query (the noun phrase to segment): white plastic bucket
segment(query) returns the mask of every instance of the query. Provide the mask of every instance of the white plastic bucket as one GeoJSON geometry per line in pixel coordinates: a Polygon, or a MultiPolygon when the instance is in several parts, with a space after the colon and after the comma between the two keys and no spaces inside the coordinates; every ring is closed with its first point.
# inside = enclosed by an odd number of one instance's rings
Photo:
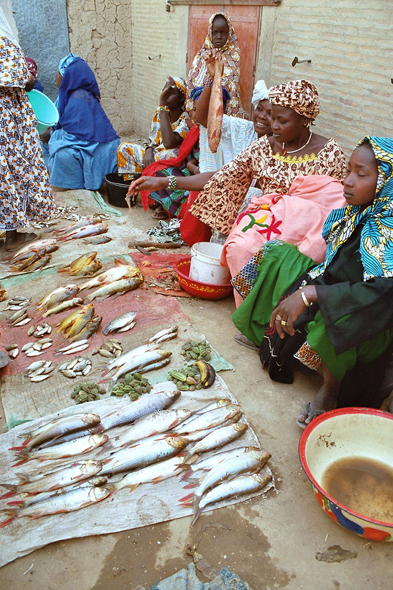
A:
{"type": "Polygon", "coordinates": [[[200,242],[193,245],[191,249],[191,260],[189,276],[194,280],[210,284],[221,285],[230,283],[230,275],[229,268],[220,264],[220,259],[223,247],[223,245],[209,242],[200,242]]]}

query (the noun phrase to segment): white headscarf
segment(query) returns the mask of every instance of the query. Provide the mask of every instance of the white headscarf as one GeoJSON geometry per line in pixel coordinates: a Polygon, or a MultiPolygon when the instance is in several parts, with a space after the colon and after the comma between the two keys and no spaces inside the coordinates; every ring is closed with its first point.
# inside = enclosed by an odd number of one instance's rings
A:
{"type": "Polygon", "coordinates": [[[5,37],[15,45],[20,48],[20,45],[16,35],[15,34],[12,29],[5,15],[4,11],[2,7],[0,7],[0,36],[4,36],[5,37]]]}
{"type": "Polygon", "coordinates": [[[263,100],[268,100],[269,98],[269,92],[264,80],[258,80],[255,85],[251,101],[254,108],[255,109],[260,101],[263,100]]]}

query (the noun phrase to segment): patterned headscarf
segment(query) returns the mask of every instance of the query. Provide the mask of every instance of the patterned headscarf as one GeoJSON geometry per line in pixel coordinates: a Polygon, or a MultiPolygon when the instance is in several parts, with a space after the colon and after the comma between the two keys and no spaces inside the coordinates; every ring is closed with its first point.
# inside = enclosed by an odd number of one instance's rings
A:
{"type": "Polygon", "coordinates": [[[37,76],[38,70],[37,65],[34,59],[26,57],[25,60],[28,68],[33,77],[36,78],[37,76]]]}
{"type": "Polygon", "coordinates": [[[322,274],[333,259],[338,250],[353,233],[357,226],[362,223],[361,237],[359,249],[364,270],[363,277],[364,281],[377,277],[393,277],[393,139],[367,136],[358,145],[369,143],[374,153],[378,168],[378,177],[375,197],[372,203],[366,207],[349,205],[347,207],[333,210],[328,217],[325,222],[322,234],[328,245],[324,262],[311,270],[308,275],[313,279],[322,274]]]}
{"type": "Polygon", "coordinates": [[[269,99],[269,91],[266,85],[264,80],[258,80],[255,85],[251,101],[254,108],[255,109],[260,101],[269,99]]]}
{"type": "Polygon", "coordinates": [[[70,52],[69,54],[60,60],[59,65],[59,72],[63,77],[66,70],[66,68],[75,60],[73,59],[79,57],[74,54],[70,52]]]}
{"type": "Polygon", "coordinates": [[[213,24],[214,20],[217,16],[222,16],[227,21],[229,31],[228,38],[224,46],[218,49],[222,56],[224,64],[223,77],[223,84],[229,93],[231,98],[228,107],[227,114],[235,116],[244,112],[241,106],[239,89],[240,69],[240,50],[238,40],[230,18],[227,14],[219,12],[212,15],[209,20],[208,33],[206,37],[202,48],[197,52],[187,76],[187,98],[186,111],[193,109],[193,102],[190,97],[190,93],[194,87],[205,86],[210,78],[207,69],[205,58],[209,52],[215,49],[213,44],[212,37],[213,24]]]}
{"type": "Polygon", "coordinates": [[[184,79],[180,77],[173,77],[176,87],[180,89],[184,96],[185,98],[186,92],[186,84],[184,79]]]}
{"type": "Polygon", "coordinates": [[[296,80],[270,88],[269,93],[269,100],[272,105],[277,105],[293,109],[295,112],[312,120],[316,118],[320,111],[320,104],[317,89],[312,83],[306,80],[296,80]]]}

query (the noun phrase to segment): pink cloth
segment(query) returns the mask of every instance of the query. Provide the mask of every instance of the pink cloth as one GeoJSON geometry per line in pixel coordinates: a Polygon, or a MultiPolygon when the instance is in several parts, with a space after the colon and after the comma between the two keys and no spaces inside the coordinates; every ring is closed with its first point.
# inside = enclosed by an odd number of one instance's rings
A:
{"type": "MultiPolygon", "coordinates": [[[[248,261],[268,240],[279,239],[289,243],[296,244],[301,252],[310,257],[317,263],[323,262],[327,245],[321,235],[324,222],[331,210],[345,206],[346,202],[343,196],[343,184],[338,180],[326,175],[298,176],[290,187],[288,194],[275,193],[252,198],[246,210],[239,216],[230,233],[225,243],[221,258],[221,264],[228,265],[232,277],[236,275],[248,261]],[[253,226],[245,231],[241,231],[249,225],[253,226]]],[[[241,301],[240,295],[238,302],[235,294],[235,300],[238,305],[241,301]]]]}

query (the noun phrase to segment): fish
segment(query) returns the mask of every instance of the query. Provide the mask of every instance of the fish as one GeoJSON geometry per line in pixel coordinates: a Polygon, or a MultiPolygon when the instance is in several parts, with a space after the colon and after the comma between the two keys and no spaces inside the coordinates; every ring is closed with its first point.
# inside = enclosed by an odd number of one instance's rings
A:
{"type": "MultiPolygon", "coordinates": [[[[8,450],[24,450],[29,451],[36,446],[56,437],[61,436],[69,432],[76,431],[87,426],[92,427],[100,423],[100,418],[98,415],[91,413],[84,413],[82,414],[75,414],[54,420],[39,427],[30,434],[21,447],[13,447],[8,450]]],[[[32,364],[29,368],[30,368],[38,362],[32,364]]]]}
{"type": "Polygon", "coordinates": [[[49,309],[43,314],[44,319],[45,318],[51,315],[53,315],[61,312],[70,308],[82,305],[84,301],[83,298],[75,297],[73,299],[64,301],[56,306],[49,309]]]}
{"type": "Polygon", "coordinates": [[[100,472],[103,466],[103,462],[92,460],[72,463],[63,468],[31,481],[29,476],[19,472],[20,483],[16,485],[8,484],[3,485],[11,490],[0,498],[5,499],[20,493],[35,494],[47,491],[53,491],[60,488],[66,487],[80,481],[88,479],[93,477],[100,472]]]}
{"type": "Polygon", "coordinates": [[[111,370],[117,367],[121,366],[127,362],[131,359],[141,354],[150,351],[159,349],[159,344],[146,344],[138,347],[127,352],[113,360],[108,363],[108,369],[111,370]]]}
{"type": "Polygon", "coordinates": [[[98,298],[106,298],[116,294],[121,294],[137,288],[141,285],[144,279],[140,276],[136,276],[131,278],[124,278],[113,282],[103,286],[91,293],[86,297],[86,301],[90,302],[98,298]]]}
{"type": "Polygon", "coordinates": [[[139,369],[138,370],[139,373],[142,374],[151,370],[164,367],[165,366],[170,363],[171,359],[169,358],[165,358],[163,359],[156,361],[158,362],[151,363],[146,366],[139,369]]]}
{"type": "Polygon", "coordinates": [[[84,243],[93,245],[97,245],[107,243],[113,240],[112,239],[110,236],[102,235],[86,240],[84,240],[84,243]]]}
{"type": "Polygon", "coordinates": [[[70,284],[62,287],[57,288],[44,298],[38,303],[37,308],[38,309],[45,307],[49,309],[68,299],[74,297],[79,291],[79,287],[74,284],[70,284]]]}
{"type": "Polygon", "coordinates": [[[122,333],[128,331],[133,328],[136,324],[135,320],[122,328],[116,331],[116,333],[122,333]]]}
{"type": "Polygon", "coordinates": [[[11,265],[11,270],[15,272],[32,272],[44,267],[45,265],[49,263],[52,257],[51,254],[47,254],[42,257],[41,258],[37,253],[33,258],[28,264],[18,265],[11,265]]]}
{"type": "Polygon", "coordinates": [[[138,400],[131,402],[112,412],[104,416],[101,416],[101,426],[105,431],[117,426],[131,422],[154,412],[166,409],[180,397],[181,391],[162,391],[143,395],[138,400]]]}
{"type": "Polygon", "coordinates": [[[248,425],[244,423],[236,423],[231,425],[218,428],[191,447],[186,454],[184,462],[189,461],[193,455],[209,451],[223,446],[235,440],[244,434],[248,427],[248,425]]]}
{"type": "Polygon", "coordinates": [[[114,259],[115,266],[102,273],[96,277],[85,283],[81,285],[81,290],[87,290],[92,288],[101,286],[125,278],[131,278],[135,276],[140,276],[140,269],[136,266],[128,265],[119,259],[114,259]]]}
{"type": "Polygon", "coordinates": [[[137,488],[140,484],[151,483],[156,484],[164,480],[178,475],[181,471],[182,458],[178,455],[173,457],[137,470],[127,475],[114,485],[117,491],[129,487],[131,492],[137,488]]]}
{"type": "Polygon", "coordinates": [[[133,311],[127,313],[117,317],[111,321],[104,327],[102,331],[105,336],[111,332],[115,332],[123,328],[133,321],[137,314],[133,311]]]}
{"type": "Polygon", "coordinates": [[[242,415],[241,413],[237,413],[229,419],[224,422],[220,424],[204,430],[195,430],[197,431],[187,433],[187,437],[190,443],[199,441],[206,437],[219,428],[233,424],[239,421],[242,415]]]}
{"type": "Polygon", "coordinates": [[[177,337],[178,330],[178,326],[171,326],[170,328],[164,329],[160,331],[148,340],[149,344],[153,342],[157,343],[177,337]]]}
{"type": "Polygon", "coordinates": [[[59,323],[58,327],[57,332],[63,332],[67,337],[72,336],[79,332],[85,324],[93,317],[94,313],[94,307],[92,304],[88,304],[71,313],[59,323]],[[78,322],[76,326],[74,322],[78,322]]]}
{"type": "Polygon", "coordinates": [[[120,447],[128,445],[141,439],[165,432],[173,428],[183,420],[191,415],[191,411],[186,409],[178,409],[176,410],[163,410],[156,412],[150,414],[137,420],[134,424],[127,428],[125,433],[121,435],[116,439],[111,441],[114,447],[120,447]]]}
{"type": "Polygon", "coordinates": [[[72,239],[77,239],[97,235],[108,232],[108,225],[105,223],[99,223],[80,227],[70,231],[70,232],[56,239],[59,241],[68,241],[72,239]]]}
{"type": "Polygon", "coordinates": [[[123,374],[127,373],[134,372],[147,366],[151,364],[161,360],[166,359],[172,355],[171,351],[156,350],[150,351],[132,358],[127,362],[123,365],[119,367],[115,374],[113,375],[111,380],[114,385],[123,374]]]}
{"type": "Polygon", "coordinates": [[[188,443],[187,438],[176,435],[170,436],[159,435],[156,437],[150,437],[131,447],[127,447],[116,452],[106,462],[101,471],[101,475],[112,475],[124,471],[145,467],[171,457],[177,454],[185,448],[188,443]]]}
{"type": "Polygon", "coordinates": [[[89,344],[88,338],[84,340],[80,340],[77,342],[72,343],[69,345],[60,349],[58,349],[57,353],[64,353],[68,351],[70,351],[76,348],[85,344],[89,344]]]}
{"type": "MultiPolygon", "coordinates": [[[[84,350],[89,347],[89,343],[79,344],[80,345],[72,349],[70,349],[62,353],[63,354],[65,355],[72,354],[83,351],[84,350]]],[[[74,344],[78,344],[78,342],[77,342],[74,344]]]]}
{"type": "Polygon", "coordinates": [[[258,472],[253,474],[240,476],[219,485],[207,493],[201,500],[196,511],[195,510],[191,526],[193,526],[203,510],[207,505],[233,497],[253,493],[264,489],[272,479],[272,475],[260,475],[258,472]]]}
{"type": "Polygon", "coordinates": [[[68,231],[77,229],[81,227],[87,227],[88,225],[92,225],[103,222],[103,218],[100,214],[95,214],[82,219],[81,219],[75,223],[63,227],[55,230],[55,233],[64,233],[68,231]]]}
{"type": "Polygon", "coordinates": [[[183,479],[189,478],[193,473],[201,471],[209,471],[224,460],[240,455],[248,451],[251,447],[238,447],[228,450],[224,450],[220,452],[198,461],[194,463],[186,463],[184,460],[182,463],[182,468],[186,470],[184,474],[183,479]]]}
{"type": "Polygon", "coordinates": [[[183,426],[184,426],[189,422],[195,418],[196,416],[211,410],[216,409],[220,407],[227,407],[232,404],[232,400],[228,398],[220,398],[222,399],[215,400],[206,405],[199,409],[200,410],[195,411],[189,419],[184,421],[183,426]]]}
{"type": "Polygon", "coordinates": [[[73,276],[90,276],[94,274],[99,271],[102,267],[102,263],[97,259],[97,252],[91,252],[87,254],[84,254],[72,262],[66,267],[59,269],[59,272],[66,272],[73,276]]]}
{"type": "Polygon", "coordinates": [[[68,340],[72,342],[82,340],[86,340],[90,338],[98,329],[101,323],[103,318],[100,316],[95,316],[90,320],[89,320],[83,328],[76,334],[72,336],[67,336],[68,340]]]}
{"type": "Polygon", "coordinates": [[[11,260],[17,260],[25,253],[32,252],[36,252],[40,249],[56,245],[56,239],[52,238],[53,239],[47,239],[37,240],[29,243],[16,252],[11,260]]]}
{"type": "Polygon", "coordinates": [[[187,424],[176,427],[177,434],[186,434],[189,432],[194,432],[200,430],[205,430],[219,425],[242,412],[239,406],[231,403],[230,405],[217,408],[201,414],[196,414],[194,419],[187,422],[187,424]]]}
{"type": "Polygon", "coordinates": [[[18,451],[17,454],[20,458],[20,461],[13,466],[17,466],[25,461],[36,460],[43,461],[50,460],[54,460],[78,456],[76,455],[84,454],[105,444],[110,438],[106,435],[101,433],[83,437],[56,445],[52,447],[35,450],[30,452],[26,450],[18,451]]]}
{"type": "Polygon", "coordinates": [[[222,77],[222,61],[216,60],[215,65],[215,73],[212,86],[207,119],[207,126],[208,144],[212,153],[216,153],[221,139],[223,115],[222,77]]]}
{"type": "Polygon", "coordinates": [[[61,494],[54,494],[48,499],[44,501],[35,503],[30,507],[6,511],[10,517],[7,520],[0,523],[0,527],[4,527],[8,525],[17,518],[24,517],[29,517],[34,519],[49,515],[75,511],[103,500],[110,496],[116,489],[112,486],[106,486],[98,487],[93,485],[89,487],[81,486],[61,494]]]}

